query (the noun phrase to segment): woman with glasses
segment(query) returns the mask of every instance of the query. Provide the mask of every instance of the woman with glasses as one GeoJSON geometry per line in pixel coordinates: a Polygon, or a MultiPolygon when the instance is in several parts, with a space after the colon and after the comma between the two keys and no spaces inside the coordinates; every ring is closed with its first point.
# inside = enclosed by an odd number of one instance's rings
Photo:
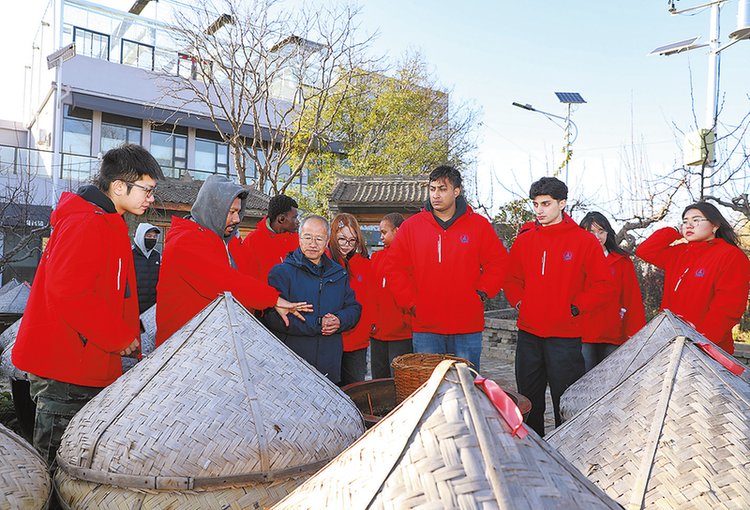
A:
{"type": "Polygon", "coordinates": [[[350,287],[355,291],[356,299],[362,306],[362,315],[358,324],[355,328],[343,333],[344,350],[341,369],[341,386],[364,381],[366,372],[366,354],[373,322],[372,309],[370,305],[370,293],[372,269],[367,246],[362,235],[359,225],[355,217],[350,214],[343,213],[336,216],[331,223],[331,236],[329,242],[329,252],[333,261],[342,265],[348,271],[350,287]]]}
{"type": "Polygon", "coordinates": [[[730,354],[734,352],[732,327],[738,323],[746,307],[750,282],[750,262],[747,257],[738,247],[738,236],[716,207],[708,203],[698,202],[687,207],[683,212],[681,225],[676,228],[664,228],[655,232],[638,247],[635,255],[665,271],[664,288],[661,308],[670,310],[687,322],[700,333],[730,354]]]}
{"type": "Polygon", "coordinates": [[[610,223],[601,212],[589,212],[579,223],[580,227],[594,234],[603,250],[615,283],[616,291],[615,297],[593,312],[581,314],[583,326],[582,349],[586,373],[615,350],[646,324],[642,298],[633,262],[616,241],[616,235],[610,223]]]}

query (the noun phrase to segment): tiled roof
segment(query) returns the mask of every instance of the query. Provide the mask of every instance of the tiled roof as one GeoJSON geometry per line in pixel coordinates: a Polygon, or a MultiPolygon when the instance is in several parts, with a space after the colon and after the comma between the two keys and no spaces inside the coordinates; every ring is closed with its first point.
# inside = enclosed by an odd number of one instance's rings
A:
{"type": "MultiPolygon", "coordinates": [[[[169,179],[158,184],[154,195],[156,203],[172,203],[177,204],[192,205],[195,201],[203,181],[197,181],[182,179],[180,180],[169,179]]],[[[250,209],[263,211],[267,210],[270,197],[252,188],[248,188],[249,193],[246,208],[250,209]]]]}
{"type": "Polygon", "coordinates": [[[339,203],[354,202],[375,204],[379,203],[388,204],[416,203],[421,204],[429,199],[428,176],[424,175],[347,176],[343,175],[337,175],[334,187],[329,197],[329,201],[339,203]]]}

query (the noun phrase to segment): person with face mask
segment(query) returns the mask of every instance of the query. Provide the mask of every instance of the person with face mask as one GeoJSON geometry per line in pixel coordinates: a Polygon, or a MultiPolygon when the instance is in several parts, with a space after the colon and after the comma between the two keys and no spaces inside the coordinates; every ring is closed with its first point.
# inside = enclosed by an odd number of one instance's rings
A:
{"type": "Polygon", "coordinates": [[[160,233],[159,228],[149,223],[139,224],[134,237],[134,243],[132,248],[137,287],[138,291],[139,313],[143,313],[156,303],[156,289],[158,282],[161,259],[161,253],[155,249],[160,233]]]}
{"type": "Polygon", "coordinates": [[[187,218],[173,217],[171,227],[166,236],[161,274],[157,290],[157,328],[156,343],[157,347],[221,294],[227,290],[247,309],[261,309],[273,307],[284,322],[288,322],[287,314],[291,313],[304,321],[300,311],[311,311],[312,306],[305,303],[292,303],[280,297],[275,289],[249,275],[248,265],[238,237],[238,227],[245,213],[248,191],[224,176],[210,175],[202,186],[187,218]]]}

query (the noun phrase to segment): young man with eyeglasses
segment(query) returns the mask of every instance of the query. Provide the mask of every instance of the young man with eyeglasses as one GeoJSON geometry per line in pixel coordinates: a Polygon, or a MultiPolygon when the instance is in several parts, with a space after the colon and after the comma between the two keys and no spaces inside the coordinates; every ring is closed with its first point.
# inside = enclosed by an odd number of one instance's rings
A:
{"type": "Polygon", "coordinates": [[[339,383],[341,379],[341,365],[343,349],[342,333],[355,327],[360,319],[362,307],[356,300],[354,291],[350,287],[348,274],[344,267],[332,261],[325,252],[330,235],[330,227],[327,220],[321,216],[311,215],[301,221],[299,235],[299,248],[287,255],[283,263],[272,267],[269,276],[269,283],[286,299],[292,301],[304,301],[313,305],[312,309],[303,313],[304,319],[289,317],[289,322],[283,321],[276,309],[267,310],[263,318],[264,322],[277,337],[296,353],[314,366],[333,383],[339,383]]]}
{"type": "Polygon", "coordinates": [[[238,227],[245,214],[248,190],[222,175],[210,175],[202,185],[188,218],[172,217],[171,227],[166,236],[160,278],[157,290],[157,325],[156,346],[160,345],[221,294],[228,291],[247,309],[262,309],[273,306],[285,322],[289,313],[302,317],[299,312],[310,307],[305,303],[291,303],[280,297],[275,289],[249,274],[247,261],[238,236],[238,227]]]}
{"type": "Polygon", "coordinates": [[[256,230],[247,235],[242,244],[243,249],[246,253],[251,267],[251,273],[263,282],[267,282],[269,273],[272,267],[282,262],[288,253],[295,250],[299,245],[297,230],[299,226],[298,213],[298,203],[292,198],[283,194],[272,197],[269,202],[267,215],[258,224],[256,230]]]}
{"type": "Polygon", "coordinates": [[[462,194],[462,179],[458,170],[450,166],[442,165],[433,170],[429,178],[429,199],[423,211],[404,221],[394,239],[385,263],[385,274],[396,302],[400,307],[413,313],[413,348],[415,353],[453,354],[469,361],[479,371],[484,325],[484,299],[494,297],[501,289],[505,276],[507,251],[487,219],[474,212],[462,194]]]}
{"type": "Polygon", "coordinates": [[[35,447],[49,463],[53,461],[63,433],[72,416],[93,397],[122,374],[121,357],[138,351],[140,336],[137,290],[128,228],[123,216],[126,212],[141,216],[153,201],[153,193],[157,179],[164,179],[157,161],[141,146],[127,144],[107,152],[103,157],[100,171],[92,185],[84,185],[75,193],[63,192],[51,218],[52,232],[38,268],[13,351],[12,360],[16,367],[29,373],[30,392],[37,405],[33,442],[35,447]]]}

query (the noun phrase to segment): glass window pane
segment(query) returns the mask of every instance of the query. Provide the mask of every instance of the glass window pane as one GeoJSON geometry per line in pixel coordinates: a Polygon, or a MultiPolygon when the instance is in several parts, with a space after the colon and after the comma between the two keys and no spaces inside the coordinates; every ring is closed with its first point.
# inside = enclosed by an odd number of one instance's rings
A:
{"type": "Polygon", "coordinates": [[[200,171],[215,172],[216,168],[216,146],[215,142],[204,140],[196,139],[195,158],[195,169],[200,171]]]}

